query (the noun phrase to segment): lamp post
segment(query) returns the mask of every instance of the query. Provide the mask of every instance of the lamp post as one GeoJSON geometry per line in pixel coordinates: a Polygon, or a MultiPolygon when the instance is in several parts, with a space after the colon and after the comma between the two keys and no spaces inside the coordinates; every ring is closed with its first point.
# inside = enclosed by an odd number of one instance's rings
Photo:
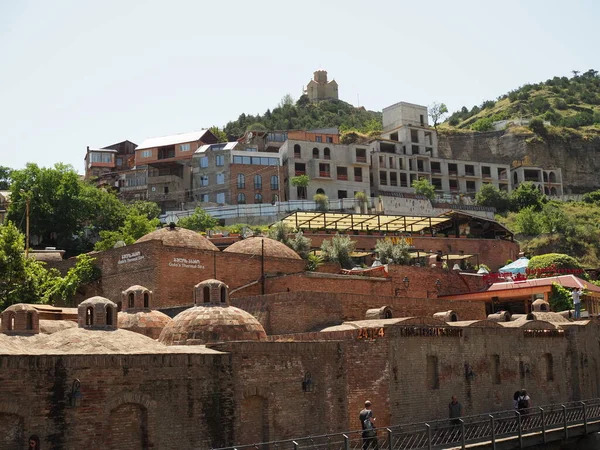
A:
{"type": "Polygon", "coordinates": [[[410,282],[408,277],[406,275],[403,279],[403,283],[406,289],[407,288],[408,290],[410,282]]]}

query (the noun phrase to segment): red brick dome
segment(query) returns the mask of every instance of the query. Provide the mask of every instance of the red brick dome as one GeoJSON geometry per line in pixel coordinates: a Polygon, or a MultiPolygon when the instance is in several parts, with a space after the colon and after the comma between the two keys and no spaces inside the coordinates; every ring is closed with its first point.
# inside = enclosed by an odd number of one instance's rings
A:
{"type": "Polygon", "coordinates": [[[168,345],[198,345],[229,341],[252,340],[256,341],[266,339],[266,334],[263,327],[257,319],[248,312],[232,306],[197,306],[186,310],[177,315],[172,321],[165,326],[159,338],[159,342],[168,345]]]}
{"type": "Polygon", "coordinates": [[[267,257],[297,259],[301,259],[301,257],[293,250],[284,244],[276,240],[264,237],[252,237],[236,242],[225,249],[224,252],[239,253],[258,256],[262,255],[262,247],[264,241],[264,255],[267,257]]]}
{"type": "Polygon", "coordinates": [[[155,240],[160,241],[166,246],[193,248],[203,250],[219,251],[217,247],[208,239],[197,232],[183,228],[173,227],[175,228],[166,227],[154,231],[142,237],[135,242],[138,243],[155,240]]]}
{"type": "Polygon", "coordinates": [[[159,311],[153,310],[155,311],[118,312],[118,325],[119,329],[123,329],[145,335],[153,339],[158,339],[163,329],[172,319],[167,315],[159,311]]]}

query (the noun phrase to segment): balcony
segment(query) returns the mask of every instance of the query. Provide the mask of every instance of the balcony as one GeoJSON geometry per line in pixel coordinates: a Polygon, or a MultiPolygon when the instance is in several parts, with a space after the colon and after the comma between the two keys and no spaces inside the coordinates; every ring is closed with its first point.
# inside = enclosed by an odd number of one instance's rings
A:
{"type": "Polygon", "coordinates": [[[470,177],[475,177],[475,172],[473,171],[465,171],[465,176],[470,177]]]}
{"type": "Polygon", "coordinates": [[[436,174],[440,174],[442,173],[441,169],[432,168],[431,171],[431,173],[436,174]]]}
{"type": "Polygon", "coordinates": [[[326,178],[331,178],[331,173],[327,171],[319,171],[319,177],[326,178]]]}
{"type": "Polygon", "coordinates": [[[357,154],[356,158],[356,162],[359,163],[366,163],[367,161],[367,160],[366,156],[358,156],[357,154]]]}
{"type": "Polygon", "coordinates": [[[338,174],[337,177],[338,180],[342,180],[346,181],[348,180],[348,176],[346,175],[338,174]]]}
{"type": "Polygon", "coordinates": [[[487,179],[491,179],[492,177],[490,173],[482,173],[482,178],[487,179]]]}

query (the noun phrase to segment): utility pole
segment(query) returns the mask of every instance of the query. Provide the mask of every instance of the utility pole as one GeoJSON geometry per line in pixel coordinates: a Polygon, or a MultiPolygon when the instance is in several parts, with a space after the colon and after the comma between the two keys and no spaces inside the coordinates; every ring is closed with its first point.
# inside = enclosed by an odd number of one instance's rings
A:
{"type": "Polygon", "coordinates": [[[30,236],[30,199],[29,195],[27,195],[26,202],[26,243],[25,256],[27,259],[28,255],[29,249],[30,236]]]}

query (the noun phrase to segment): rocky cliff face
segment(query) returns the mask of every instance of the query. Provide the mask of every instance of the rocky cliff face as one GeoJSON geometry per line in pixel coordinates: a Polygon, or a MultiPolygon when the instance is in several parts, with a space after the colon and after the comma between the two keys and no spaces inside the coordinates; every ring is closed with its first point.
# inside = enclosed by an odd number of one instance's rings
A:
{"type": "Polygon", "coordinates": [[[509,164],[516,160],[523,160],[527,155],[533,164],[547,169],[562,168],[563,184],[565,194],[578,194],[600,188],[600,138],[586,140],[578,137],[566,139],[550,136],[544,140],[536,139],[530,139],[535,135],[529,134],[516,134],[505,131],[496,132],[460,134],[452,135],[439,135],[439,156],[445,158],[482,161],[509,164]]]}

